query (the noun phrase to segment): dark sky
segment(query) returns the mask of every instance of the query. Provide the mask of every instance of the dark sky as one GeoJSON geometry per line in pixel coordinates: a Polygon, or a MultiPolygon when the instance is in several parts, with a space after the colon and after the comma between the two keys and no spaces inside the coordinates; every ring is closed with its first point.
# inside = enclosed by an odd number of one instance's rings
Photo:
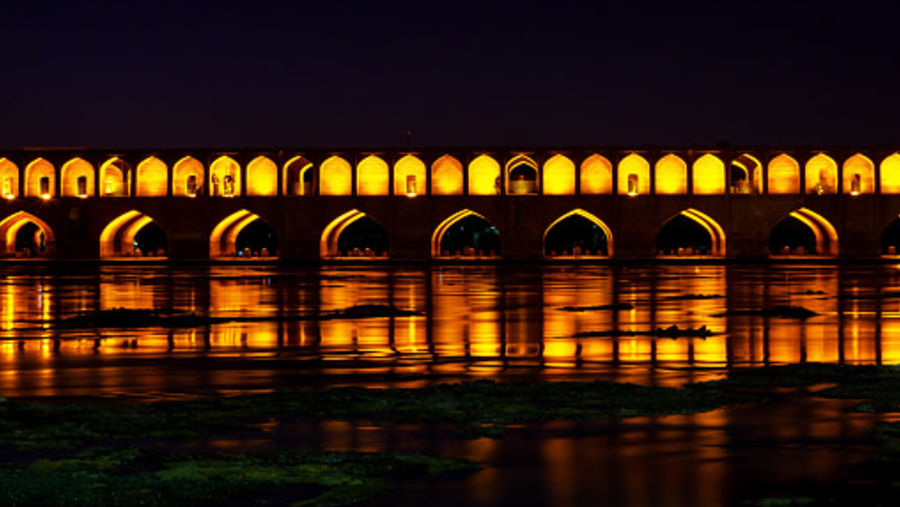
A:
{"type": "Polygon", "coordinates": [[[170,3],[6,2],[0,9],[0,46],[5,74],[0,83],[0,147],[67,145],[132,148],[145,147],[391,146],[404,144],[404,132],[411,129],[413,145],[555,145],[790,144],[900,144],[900,8],[876,5],[893,3],[762,2],[568,3],[559,1],[530,6],[507,3],[370,2],[201,3],[185,1],[170,3]]]}

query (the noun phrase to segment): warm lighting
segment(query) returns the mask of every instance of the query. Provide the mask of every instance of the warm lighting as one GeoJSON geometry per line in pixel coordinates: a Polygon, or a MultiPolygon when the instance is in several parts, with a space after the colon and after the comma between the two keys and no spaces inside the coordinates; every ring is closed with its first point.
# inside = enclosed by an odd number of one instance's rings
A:
{"type": "Polygon", "coordinates": [[[389,169],[387,163],[379,157],[371,155],[360,161],[357,167],[357,194],[363,196],[384,196],[389,194],[389,169]]]}
{"type": "Polygon", "coordinates": [[[875,170],[874,163],[867,157],[858,153],[846,159],[842,167],[844,192],[851,195],[868,194],[874,193],[875,189],[875,170]]]}
{"type": "Polygon", "coordinates": [[[536,162],[531,158],[523,154],[520,154],[515,156],[506,163],[505,170],[505,175],[507,186],[507,193],[510,195],[526,195],[538,193],[538,167],[536,162]]]}
{"type": "Polygon", "coordinates": [[[819,153],[808,160],[805,166],[806,178],[805,177],[807,193],[820,195],[837,193],[837,164],[832,158],[823,153],[819,153]]]}
{"type": "Polygon", "coordinates": [[[786,194],[799,193],[800,189],[800,167],[796,160],[785,154],[781,154],[771,160],[768,165],[768,193],[773,194],[786,194]]]}
{"type": "Polygon", "coordinates": [[[426,180],[426,166],[420,159],[412,155],[405,155],[394,164],[394,195],[407,195],[407,197],[413,197],[419,193],[419,184],[421,181],[424,190],[424,184],[426,180]]]}
{"type": "Polygon", "coordinates": [[[278,168],[272,160],[264,156],[260,156],[253,159],[247,166],[247,195],[254,196],[276,196],[278,184],[277,179],[278,168]]]}
{"type": "Polygon", "coordinates": [[[40,255],[52,252],[55,242],[55,238],[52,230],[46,222],[27,212],[19,211],[0,221],[0,253],[10,256],[16,255],[16,238],[21,228],[30,223],[36,225],[38,229],[34,234],[31,248],[29,248],[31,254],[40,255]]]}
{"type": "Polygon", "coordinates": [[[714,155],[707,153],[698,158],[692,165],[693,186],[692,190],[694,194],[701,195],[721,194],[725,193],[725,165],[723,161],[714,155]]]}
{"type": "Polygon", "coordinates": [[[601,155],[593,154],[585,159],[582,163],[580,169],[580,194],[608,194],[612,192],[612,165],[610,161],[601,155]]]}
{"type": "Polygon", "coordinates": [[[210,182],[209,180],[210,195],[214,197],[232,197],[241,195],[241,170],[239,165],[235,160],[230,157],[224,155],[217,158],[210,166],[210,182]]]}
{"type": "Polygon", "coordinates": [[[632,153],[623,158],[618,165],[618,193],[632,195],[649,194],[650,170],[650,165],[644,158],[639,155],[632,153]]]}
{"type": "Polygon", "coordinates": [[[49,200],[51,197],[51,195],[47,193],[39,195],[41,196],[39,197],[44,200],[49,200]]]}
{"type": "Polygon", "coordinates": [[[199,183],[205,180],[204,168],[200,161],[190,156],[186,156],[179,160],[173,167],[173,195],[178,196],[195,197],[204,191],[199,183]]]}
{"type": "Polygon", "coordinates": [[[136,170],[136,195],[150,197],[163,197],[167,195],[168,185],[168,170],[166,164],[156,157],[151,156],[139,163],[136,170]]]}
{"type": "Polygon", "coordinates": [[[655,169],[655,194],[682,194],[686,193],[687,187],[687,167],[685,162],[679,157],[673,154],[668,154],[660,159],[656,164],[655,169]]]}
{"type": "Polygon", "coordinates": [[[451,156],[447,155],[443,155],[432,164],[432,182],[431,195],[462,195],[463,191],[463,166],[458,160],[451,156]]]}
{"type": "Polygon", "coordinates": [[[469,179],[468,186],[468,191],[469,195],[500,195],[500,166],[493,158],[487,155],[480,155],[471,161],[468,168],[469,179]]]}
{"type": "Polygon", "coordinates": [[[27,165],[25,169],[25,195],[29,197],[43,197],[45,194],[52,197],[54,192],[53,189],[55,185],[55,171],[53,165],[42,158],[38,158],[27,165]]]}
{"type": "Polygon", "coordinates": [[[575,164],[567,157],[560,154],[556,154],[546,161],[543,166],[543,193],[546,195],[571,195],[575,193],[575,164]]]}
{"type": "Polygon", "coordinates": [[[79,158],[75,158],[65,163],[61,169],[62,197],[74,197],[85,198],[89,195],[94,193],[94,169],[92,165],[83,159],[79,158]]]}
{"type": "Polygon", "coordinates": [[[352,194],[352,169],[349,163],[341,157],[333,156],[323,162],[320,167],[320,195],[348,196],[352,194]]]}

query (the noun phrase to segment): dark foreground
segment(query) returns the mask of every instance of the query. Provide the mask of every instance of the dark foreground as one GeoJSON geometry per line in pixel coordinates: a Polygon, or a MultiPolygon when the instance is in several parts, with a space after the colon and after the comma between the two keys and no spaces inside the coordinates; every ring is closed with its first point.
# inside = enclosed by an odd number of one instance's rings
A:
{"type": "MultiPolygon", "coordinates": [[[[788,483],[771,490],[746,489],[727,500],[750,505],[893,505],[900,496],[900,423],[890,423],[892,413],[900,412],[900,368],[807,364],[732,371],[725,380],[689,384],[681,388],[650,387],[608,382],[502,383],[483,381],[408,389],[335,388],[317,391],[282,390],[267,394],[149,403],[87,399],[61,401],[6,400],[0,406],[0,505],[340,505],[361,502],[401,502],[426,498],[491,464],[443,454],[428,440],[499,440],[551,433],[558,439],[580,438],[635,418],[673,414],[699,414],[731,406],[763,411],[785,400],[798,407],[816,400],[852,400],[841,405],[848,419],[857,414],[878,414],[863,439],[872,451],[826,484],[788,483]],[[334,452],[321,444],[330,435],[297,430],[322,421],[388,429],[394,440],[414,439],[426,441],[421,452],[334,452]]],[[[782,459],[786,450],[776,446],[758,451],[775,463],[782,459]]],[[[636,504],[627,498],[608,498],[608,503],[636,504]]],[[[834,447],[837,442],[817,441],[812,446],[834,447]]],[[[646,468],[663,456],[646,456],[646,468]]],[[[658,504],[679,504],[664,498],[658,504]]]]}

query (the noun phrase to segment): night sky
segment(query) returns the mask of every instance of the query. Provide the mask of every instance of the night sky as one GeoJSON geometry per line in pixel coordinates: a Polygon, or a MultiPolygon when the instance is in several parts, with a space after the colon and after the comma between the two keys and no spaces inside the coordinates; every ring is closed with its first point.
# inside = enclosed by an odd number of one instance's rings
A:
{"type": "Polygon", "coordinates": [[[65,145],[100,148],[402,146],[410,129],[413,145],[525,146],[735,144],[900,145],[900,7],[815,2],[603,3],[550,2],[535,6],[500,3],[372,2],[368,4],[323,1],[314,3],[204,3],[122,2],[109,4],[9,2],[0,7],[0,40],[6,72],[1,82],[0,148],[65,145]]]}

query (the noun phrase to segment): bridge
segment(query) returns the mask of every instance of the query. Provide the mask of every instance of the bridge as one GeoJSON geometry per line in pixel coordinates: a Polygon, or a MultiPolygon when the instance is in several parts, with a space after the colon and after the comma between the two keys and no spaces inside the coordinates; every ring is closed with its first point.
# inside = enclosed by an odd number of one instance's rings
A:
{"type": "Polygon", "coordinates": [[[897,258],[900,248],[900,154],[894,146],[852,148],[790,147],[605,147],[518,149],[511,148],[102,150],[79,148],[26,148],[0,153],[0,256],[9,261],[94,259],[141,262],[167,260],[413,260],[727,258],[897,258]]]}

